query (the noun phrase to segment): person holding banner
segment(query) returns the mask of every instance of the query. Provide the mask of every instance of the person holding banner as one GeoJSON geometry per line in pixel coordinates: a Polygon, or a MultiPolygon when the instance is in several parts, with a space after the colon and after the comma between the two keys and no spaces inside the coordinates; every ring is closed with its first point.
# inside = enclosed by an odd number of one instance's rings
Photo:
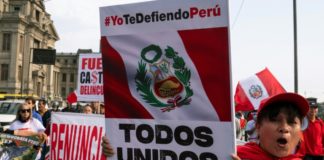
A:
{"type": "Polygon", "coordinates": [[[257,113],[256,129],[259,137],[259,143],[251,142],[245,144],[245,145],[237,147],[237,155],[232,156],[233,160],[247,159],[252,160],[257,160],[261,159],[266,160],[301,160],[303,157],[299,154],[299,150],[300,144],[302,122],[303,118],[307,115],[309,109],[309,105],[306,99],[298,94],[292,93],[281,93],[262,100],[257,113]]]}
{"type": "Polygon", "coordinates": [[[45,129],[43,125],[40,121],[35,118],[32,117],[32,110],[31,106],[26,103],[24,103],[19,105],[19,108],[16,115],[16,119],[13,121],[9,127],[7,132],[11,132],[15,135],[22,136],[33,136],[46,137],[45,132],[44,134],[45,129]]]}
{"type": "MultiPolygon", "coordinates": [[[[16,118],[5,132],[6,133],[11,134],[17,136],[26,136],[24,137],[31,136],[37,136],[39,140],[40,144],[42,144],[46,141],[47,137],[48,136],[44,133],[45,129],[43,125],[40,121],[35,118],[32,117],[32,110],[31,105],[26,104],[28,103],[23,103],[18,106],[18,112],[17,110],[16,118]]],[[[40,147],[38,150],[38,157],[40,157],[40,147]]]]}

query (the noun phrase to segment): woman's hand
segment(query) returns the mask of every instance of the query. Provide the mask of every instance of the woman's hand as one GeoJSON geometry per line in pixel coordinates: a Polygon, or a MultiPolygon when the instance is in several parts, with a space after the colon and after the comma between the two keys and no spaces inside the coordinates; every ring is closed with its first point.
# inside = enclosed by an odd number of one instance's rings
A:
{"type": "Polygon", "coordinates": [[[47,135],[43,132],[39,132],[37,136],[38,136],[40,144],[46,143],[45,142],[47,139],[47,135]]]}
{"type": "Polygon", "coordinates": [[[101,142],[102,150],[103,154],[108,157],[111,157],[114,153],[114,151],[112,147],[109,142],[108,138],[105,136],[103,136],[102,139],[102,144],[101,142]]]}

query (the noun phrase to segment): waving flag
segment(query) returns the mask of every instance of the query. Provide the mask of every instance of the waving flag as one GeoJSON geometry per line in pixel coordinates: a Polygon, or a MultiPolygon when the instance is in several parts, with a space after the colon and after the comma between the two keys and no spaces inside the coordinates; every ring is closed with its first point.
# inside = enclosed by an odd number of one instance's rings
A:
{"type": "Polygon", "coordinates": [[[270,96],[281,93],[286,92],[285,90],[279,82],[266,67],[265,69],[246,79],[239,81],[237,85],[236,90],[234,97],[235,103],[235,110],[238,111],[248,111],[257,110],[262,100],[270,96]]]}
{"type": "Polygon", "coordinates": [[[74,91],[70,93],[67,97],[67,102],[71,104],[78,101],[77,96],[77,95],[76,91],[74,91]]]}

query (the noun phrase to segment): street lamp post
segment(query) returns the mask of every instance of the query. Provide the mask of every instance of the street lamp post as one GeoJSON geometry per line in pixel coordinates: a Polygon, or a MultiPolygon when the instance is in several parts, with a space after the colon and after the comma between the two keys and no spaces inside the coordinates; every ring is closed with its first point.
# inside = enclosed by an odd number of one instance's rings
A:
{"type": "Polygon", "coordinates": [[[298,93],[298,64],[297,49],[298,49],[297,46],[297,22],[296,5],[296,0],[293,0],[293,17],[294,21],[293,19],[294,33],[294,92],[297,93],[298,93]]]}

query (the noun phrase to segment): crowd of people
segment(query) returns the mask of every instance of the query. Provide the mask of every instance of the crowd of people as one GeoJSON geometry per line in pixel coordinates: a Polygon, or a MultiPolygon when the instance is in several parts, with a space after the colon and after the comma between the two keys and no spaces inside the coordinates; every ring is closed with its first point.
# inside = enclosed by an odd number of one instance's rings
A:
{"type": "MultiPolygon", "coordinates": [[[[51,112],[60,112],[58,104],[54,103],[50,109],[48,106],[48,102],[44,99],[38,100],[38,107],[36,107],[36,100],[32,97],[27,97],[24,103],[19,104],[15,119],[10,125],[8,129],[3,132],[9,134],[20,136],[37,136],[41,145],[36,147],[37,156],[36,159],[45,159],[46,151],[46,146],[45,142],[50,134],[51,112]]],[[[82,107],[79,103],[75,109],[70,105],[61,110],[61,112],[71,112],[89,114],[104,114],[104,105],[97,102],[92,102],[82,107]]]]}
{"type": "MultiPolygon", "coordinates": [[[[242,112],[237,112],[236,116],[237,138],[245,142],[237,145],[237,153],[232,155],[232,160],[256,160],[260,159],[265,160],[323,160],[324,150],[323,146],[324,142],[324,123],[317,115],[319,106],[315,98],[310,98],[306,99],[298,94],[292,93],[281,93],[262,100],[258,110],[251,111],[246,114],[242,112]]],[[[41,99],[38,103],[38,109],[36,112],[35,101],[33,98],[29,97],[19,107],[15,120],[5,132],[20,136],[38,136],[40,140],[45,140],[49,134],[51,112],[58,111],[54,109],[53,111],[48,109],[46,100],[41,99]]],[[[81,107],[73,108],[69,106],[63,109],[64,112],[79,112],[87,114],[94,114],[92,113],[104,114],[104,105],[95,102],[81,107]]],[[[106,156],[110,156],[114,154],[114,149],[109,143],[109,138],[103,136],[102,144],[103,148],[103,152],[106,156]]],[[[39,159],[43,159],[42,147],[39,147],[39,159]]]]}

